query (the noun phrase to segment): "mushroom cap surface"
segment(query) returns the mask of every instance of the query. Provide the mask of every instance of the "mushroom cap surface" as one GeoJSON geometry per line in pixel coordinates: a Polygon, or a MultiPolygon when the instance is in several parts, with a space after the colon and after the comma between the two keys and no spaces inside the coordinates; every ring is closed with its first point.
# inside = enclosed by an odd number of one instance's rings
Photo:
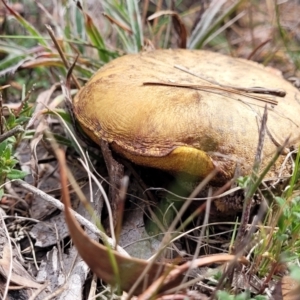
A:
{"type": "MultiPolygon", "coordinates": [[[[266,99],[278,101],[277,105],[267,104],[268,110],[267,128],[264,143],[261,169],[265,168],[279,146],[289,137],[288,147],[299,145],[300,109],[300,92],[288,82],[258,63],[201,50],[177,50],[158,50],[126,55],[110,62],[100,69],[75,96],[73,104],[75,116],[83,129],[98,145],[102,139],[111,144],[113,149],[135,163],[176,173],[181,172],[202,178],[209,174],[217,164],[220,169],[218,178],[221,182],[232,178],[237,166],[241,176],[251,173],[259,138],[259,133],[266,99]],[[233,92],[223,86],[232,86],[244,88],[256,87],[285,90],[286,95],[283,99],[272,95],[265,95],[241,92],[233,92]],[[158,84],[144,84],[150,82],[158,84]]],[[[268,178],[277,175],[285,156],[281,155],[277,162],[268,173],[268,178]]]]}

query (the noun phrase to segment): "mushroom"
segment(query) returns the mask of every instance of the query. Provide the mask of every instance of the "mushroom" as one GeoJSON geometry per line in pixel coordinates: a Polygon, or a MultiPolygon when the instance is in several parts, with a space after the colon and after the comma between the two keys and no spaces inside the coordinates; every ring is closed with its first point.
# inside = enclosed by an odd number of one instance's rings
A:
{"type": "MultiPolygon", "coordinates": [[[[299,145],[300,109],[300,92],[288,82],[258,63],[206,51],[177,49],[175,50],[158,50],[126,55],[110,62],[100,69],[77,94],[73,103],[75,115],[84,132],[95,142],[99,144],[101,140],[107,141],[113,150],[136,164],[161,169],[175,174],[184,173],[200,179],[205,178],[217,165],[220,171],[214,182],[218,184],[233,178],[237,166],[241,176],[251,173],[257,148],[261,123],[265,105],[267,105],[268,119],[262,154],[261,170],[266,167],[279,145],[289,138],[286,148],[299,145]]],[[[278,175],[287,152],[284,153],[266,175],[270,178],[278,175]]],[[[289,167],[283,168],[283,174],[287,174],[289,167]]]]}

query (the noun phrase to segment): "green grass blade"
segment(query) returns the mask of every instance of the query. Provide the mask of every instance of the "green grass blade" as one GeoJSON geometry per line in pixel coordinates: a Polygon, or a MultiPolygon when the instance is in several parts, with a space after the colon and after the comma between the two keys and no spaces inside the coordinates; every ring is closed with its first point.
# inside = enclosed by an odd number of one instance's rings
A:
{"type": "Polygon", "coordinates": [[[214,20],[217,14],[226,1],[222,0],[221,2],[217,0],[212,2],[210,6],[206,11],[202,18],[193,31],[188,42],[188,48],[193,49],[198,49],[202,47],[205,41],[220,25],[224,20],[226,18],[234,12],[237,8],[244,0],[239,0],[226,10],[224,14],[222,14],[215,22],[214,20]]]}
{"type": "Polygon", "coordinates": [[[300,164],[299,166],[300,160],[300,147],[299,147],[296,158],[295,164],[295,168],[293,174],[293,176],[291,178],[289,188],[287,192],[287,199],[289,199],[292,195],[293,192],[295,188],[296,183],[299,178],[299,170],[300,164]]]}
{"type": "Polygon", "coordinates": [[[94,46],[97,47],[98,51],[99,58],[104,62],[108,62],[110,59],[106,51],[106,45],[102,36],[95,25],[93,20],[79,5],[78,7],[81,11],[84,17],[84,19],[85,29],[88,36],[94,46]]]}
{"type": "Polygon", "coordinates": [[[135,43],[136,49],[135,47],[136,52],[140,51],[142,47],[143,43],[143,31],[141,19],[141,14],[140,14],[138,6],[137,1],[133,0],[127,0],[127,6],[129,19],[131,28],[134,34],[135,43]]]}
{"type": "Polygon", "coordinates": [[[29,33],[38,40],[40,44],[46,47],[48,47],[48,45],[44,37],[28,22],[17,12],[13,10],[10,6],[7,5],[6,1],[2,0],[2,2],[9,11],[16,19],[28,32],[29,33]]]}
{"type": "Polygon", "coordinates": [[[11,74],[15,73],[26,57],[26,55],[24,54],[22,55],[9,55],[4,59],[0,61],[0,77],[5,75],[7,74],[11,74]]]}

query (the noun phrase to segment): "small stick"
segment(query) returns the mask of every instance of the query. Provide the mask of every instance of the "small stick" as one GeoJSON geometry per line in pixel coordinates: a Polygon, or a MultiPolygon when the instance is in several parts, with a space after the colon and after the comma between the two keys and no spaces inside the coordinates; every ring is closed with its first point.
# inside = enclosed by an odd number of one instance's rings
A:
{"type": "Polygon", "coordinates": [[[0,142],[2,142],[6,139],[18,133],[23,133],[24,131],[23,127],[21,125],[17,125],[17,126],[6,132],[1,135],[0,136],[0,142]]]}
{"type": "MultiPolygon", "coordinates": [[[[244,202],[243,211],[241,222],[235,243],[235,253],[242,251],[247,244],[245,240],[249,241],[250,237],[247,233],[247,226],[250,219],[251,207],[253,193],[249,191],[249,186],[245,196],[244,202]]],[[[261,164],[262,156],[262,152],[264,144],[266,132],[267,117],[268,117],[267,111],[267,107],[265,105],[264,113],[262,118],[261,123],[259,134],[259,139],[256,152],[252,173],[251,179],[256,182],[258,178],[257,174],[259,173],[259,168],[261,164]]]]}
{"type": "MultiPolygon", "coordinates": [[[[12,182],[16,184],[31,192],[35,195],[40,197],[44,200],[50,203],[55,207],[62,211],[64,211],[65,208],[63,204],[58,200],[49,195],[37,188],[29,184],[22,180],[17,179],[12,182]]],[[[111,247],[115,247],[115,244],[112,238],[108,237],[105,233],[101,231],[92,223],[73,210],[71,210],[78,222],[83,226],[99,236],[103,239],[107,240],[106,241],[111,247]]],[[[125,256],[129,257],[129,255],[124,249],[117,245],[116,249],[119,253],[125,256]]]]}

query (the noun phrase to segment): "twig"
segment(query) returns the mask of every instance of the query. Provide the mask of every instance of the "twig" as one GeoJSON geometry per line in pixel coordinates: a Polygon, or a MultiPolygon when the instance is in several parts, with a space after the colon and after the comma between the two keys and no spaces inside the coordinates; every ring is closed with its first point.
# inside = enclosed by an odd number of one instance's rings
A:
{"type": "MultiPolygon", "coordinates": [[[[244,205],[241,223],[237,236],[235,244],[238,249],[237,248],[235,253],[237,253],[242,250],[241,245],[244,245],[243,240],[247,235],[246,234],[246,227],[250,219],[251,205],[253,193],[250,188],[249,186],[245,196],[244,205]]],[[[259,138],[255,159],[251,178],[253,181],[252,185],[256,181],[257,183],[258,176],[257,176],[261,162],[263,149],[266,130],[267,118],[267,107],[266,105],[261,123],[261,126],[259,134],[259,138]]]]}
{"type": "MultiPolygon", "coordinates": [[[[111,200],[110,203],[112,211],[109,216],[110,222],[112,222],[111,227],[111,232],[113,238],[114,236],[114,227],[117,222],[117,208],[119,200],[119,191],[121,180],[124,176],[124,166],[115,160],[109,147],[108,142],[102,140],[100,144],[101,149],[102,153],[106,166],[108,172],[110,185],[109,188],[109,195],[111,200]]],[[[106,204],[109,205],[109,203],[106,204]]]]}
{"type": "Polygon", "coordinates": [[[31,296],[28,300],[35,300],[40,293],[45,289],[48,287],[49,283],[47,280],[42,286],[41,284],[41,287],[34,292],[33,292],[31,296]]]}
{"type": "Polygon", "coordinates": [[[63,292],[68,288],[68,284],[70,283],[66,282],[61,286],[60,286],[52,293],[43,299],[45,300],[49,300],[56,299],[56,296],[60,295],[63,292]]]}
{"type": "MultiPolygon", "coordinates": [[[[19,179],[12,182],[16,184],[31,192],[35,195],[40,197],[44,200],[48,202],[57,208],[62,211],[64,211],[64,205],[58,200],[31,185],[19,179]]],[[[84,218],[73,210],[71,210],[73,214],[79,223],[83,226],[88,229],[93,233],[99,235],[101,239],[106,240],[108,244],[112,247],[116,246],[115,245],[114,241],[103,232],[99,230],[96,226],[86,219],[84,218]]],[[[123,255],[130,257],[130,256],[122,247],[118,246],[117,245],[116,250],[123,255]]]]}
{"type": "Polygon", "coordinates": [[[122,229],[124,212],[125,208],[125,201],[126,199],[129,182],[129,178],[128,176],[124,176],[121,180],[120,185],[120,187],[118,195],[118,200],[116,210],[116,224],[115,229],[116,243],[117,245],[120,239],[122,229]]]}
{"type": "Polygon", "coordinates": [[[88,300],[96,299],[96,298],[95,294],[96,296],[97,284],[97,277],[95,273],[94,272],[92,279],[91,285],[88,297],[88,300]]]}
{"type": "Polygon", "coordinates": [[[0,136],[0,142],[2,142],[6,139],[12,136],[13,136],[18,133],[23,133],[24,131],[23,127],[21,125],[17,125],[17,126],[10,130],[6,132],[1,135],[0,136]]]}

